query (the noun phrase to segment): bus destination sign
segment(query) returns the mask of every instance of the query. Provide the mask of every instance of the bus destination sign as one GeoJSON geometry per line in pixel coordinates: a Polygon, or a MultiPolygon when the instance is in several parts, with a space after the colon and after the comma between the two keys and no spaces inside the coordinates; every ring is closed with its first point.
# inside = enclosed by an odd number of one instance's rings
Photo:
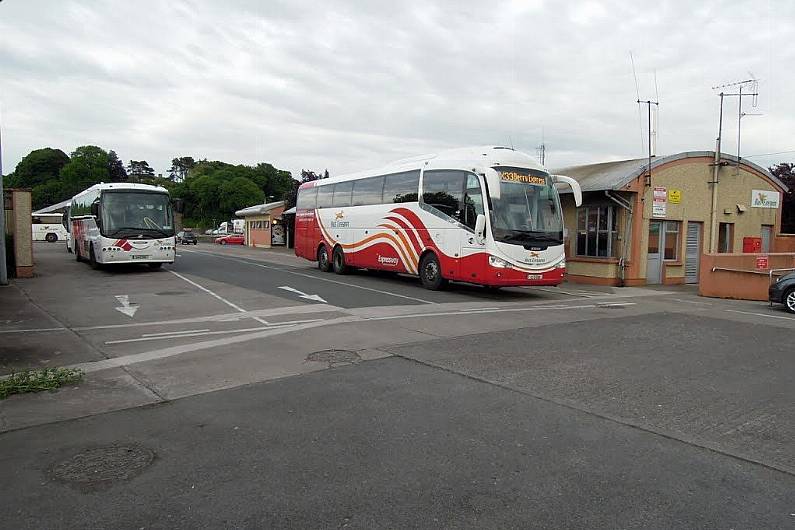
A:
{"type": "Polygon", "coordinates": [[[501,172],[501,181],[517,182],[534,185],[545,186],[546,184],[546,178],[542,176],[532,175],[525,174],[513,171],[508,171],[504,172],[501,172]]]}

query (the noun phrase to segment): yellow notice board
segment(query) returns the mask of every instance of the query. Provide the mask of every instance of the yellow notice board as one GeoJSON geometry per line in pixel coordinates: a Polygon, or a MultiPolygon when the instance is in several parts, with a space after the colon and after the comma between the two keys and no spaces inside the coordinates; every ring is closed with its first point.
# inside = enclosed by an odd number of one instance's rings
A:
{"type": "Polygon", "coordinates": [[[681,190],[677,189],[671,189],[669,190],[668,191],[668,202],[672,203],[673,204],[679,204],[681,201],[681,194],[682,194],[681,190]]]}

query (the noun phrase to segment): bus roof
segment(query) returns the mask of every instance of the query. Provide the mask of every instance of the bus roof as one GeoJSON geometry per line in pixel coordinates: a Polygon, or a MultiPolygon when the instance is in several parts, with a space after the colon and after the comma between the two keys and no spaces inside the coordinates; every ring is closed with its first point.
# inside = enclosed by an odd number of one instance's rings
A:
{"type": "Polygon", "coordinates": [[[492,145],[451,149],[432,154],[422,155],[396,161],[382,167],[371,170],[332,177],[302,185],[323,185],[338,182],[419,169],[456,169],[479,172],[486,168],[491,168],[497,166],[506,166],[531,169],[541,171],[546,171],[544,167],[528,154],[509,147],[492,145]]]}
{"type": "Polygon", "coordinates": [[[167,189],[163,187],[137,183],[125,183],[119,182],[117,183],[98,183],[75,195],[74,197],[77,197],[85,193],[92,191],[99,191],[112,189],[115,190],[135,190],[155,192],[168,193],[167,189]]]}

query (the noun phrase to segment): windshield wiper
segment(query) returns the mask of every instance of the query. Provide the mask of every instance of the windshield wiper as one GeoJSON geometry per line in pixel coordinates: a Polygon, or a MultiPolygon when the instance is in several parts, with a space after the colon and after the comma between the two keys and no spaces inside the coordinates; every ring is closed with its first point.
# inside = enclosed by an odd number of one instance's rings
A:
{"type": "Polygon", "coordinates": [[[142,233],[148,232],[155,231],[161,234],[165,237],[169,237],[167,233],[162,230],[154,228],[134,227],[119,227],[114,230],[108,234],[108,237],[112,237],[122,231],[130,231],[142,233]]]}

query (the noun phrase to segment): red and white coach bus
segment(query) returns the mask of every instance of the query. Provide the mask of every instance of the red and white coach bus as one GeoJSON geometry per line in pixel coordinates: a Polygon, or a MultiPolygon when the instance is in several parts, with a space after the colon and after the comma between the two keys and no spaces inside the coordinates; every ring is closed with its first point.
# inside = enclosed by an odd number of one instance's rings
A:
{"type": "Polygon", "coordinates": [[[175,258],[175,242],[174,217],[169,193],[165,188],[137,183],[104,183],[94,185],[73,197],[67,216],[68,237],[67,250],[75,253],[77,261],[87,260],[94,269],[103,264],[134,263],[146,264],[151,268],[158,268],[164,263],[173,263],[175,258]]]}
{"type": "Polygon", "coordinates": [[[350,267],[383,270],[418,275],[426,289],[440,289],[450,280],[491,286],[556,285],[562,282],[565,270],[562,212],[555,183],[564,183],[571,187],[578,207],[582,200],[578,182],[568,177],[550,174],[530,156],[505,146],[457,149],[401,161],[377,170],[304,183],[299,189],[296,208],[295,254],[318,263],[319,270],[344,274],[350,267]]]}

